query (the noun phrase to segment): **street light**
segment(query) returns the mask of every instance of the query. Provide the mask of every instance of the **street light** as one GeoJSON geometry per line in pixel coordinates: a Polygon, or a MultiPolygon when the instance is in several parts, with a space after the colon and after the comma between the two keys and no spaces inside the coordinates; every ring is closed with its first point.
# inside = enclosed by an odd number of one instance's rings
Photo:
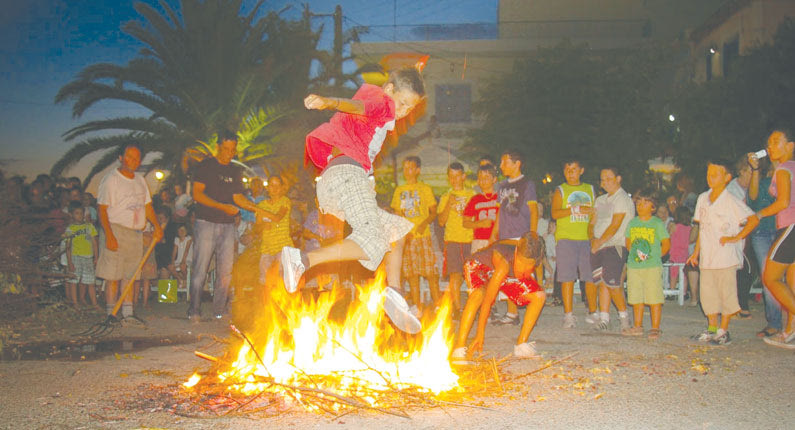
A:
{"type": "Polygon", "coordinates": [[[155,179],[159,181],[161,181],[163,180],[165,176],[164,172],[160,170],[156,170],[154,173],[155,179]]]}
{"type": "Polygon", "coordinates": [[[674,115],[673,114],[669,114],[668,118],[670,122],[674,122],[676,119],[674,115]]]}

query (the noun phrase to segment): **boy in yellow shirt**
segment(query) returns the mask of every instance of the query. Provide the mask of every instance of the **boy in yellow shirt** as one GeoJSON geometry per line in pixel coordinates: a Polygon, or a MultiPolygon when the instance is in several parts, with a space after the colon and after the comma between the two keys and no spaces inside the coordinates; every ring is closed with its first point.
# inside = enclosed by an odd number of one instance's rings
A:
{"type": "Polygon", "coordinates": [[[420,275],[428,280],[431,296],[435,305],[439,301],[439,280],[436,265],[436,260],[432,245],[429,226],[437,216],[437,203],[430,186],[418,180],[421,170],[421,159],[416,156],[410,156],[405,159],[402,166],[404,178],[406,183],[397,187],[390,205],[395,212],[413,223],[414,227],[407,236],[403,253],[402,270],[402,277],[408,280],[413,304],[411,310],[418,318],[421,314],[420,275]]]}
{"type": "Polygon", "coordinates": [[[443,273],[449,276],[448,293],[451,298],[454,312],[457,313],[460,309],[460,287],[463,279],[462,275],[464,261],[470,256],[471,244],[473,237],[473,229],[464,227],[463,212],[470,198],[475,195],[474,190],[464,186],[465,174],[463,164],[454,161],[448,168],[448,181],[451,187],[440,199],[439,203],[440,211],[438,215],[438,223],[445,228],[444,237],[445,244],[443,273]]]}

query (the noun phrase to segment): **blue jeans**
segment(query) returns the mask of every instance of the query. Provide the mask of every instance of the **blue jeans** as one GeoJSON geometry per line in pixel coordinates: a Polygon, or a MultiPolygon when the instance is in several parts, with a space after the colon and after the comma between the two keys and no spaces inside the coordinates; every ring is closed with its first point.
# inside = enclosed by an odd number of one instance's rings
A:
{"type": "Polygon", "coordinates": [[[234,223],[223,224],[197,219],[194,226],[193,245],[194,252],[190,288],[190,306],[188,312],[188,317],[200,315],[201,295],[206,279],[209,266],[213,253],[216,257],[216,270],[213,297],[213,315],[222,315],[227,313],[227,305],[233,265],[236,231],[234,223]]]}
{"type": "MultiPolygon", "coordinates": [[[[755,231],[751,236],[751,245],[755,255],[759,264],[760,272],[763,272],[767,254],[772,244],[776,237],[776,231],[755,231]]],[[[765,313],[767,326],[777,329],[781,329],[782,325],[782,314],[780,305],[767,288],[763,286],[763,294],[765,306],[765,313]]]]}

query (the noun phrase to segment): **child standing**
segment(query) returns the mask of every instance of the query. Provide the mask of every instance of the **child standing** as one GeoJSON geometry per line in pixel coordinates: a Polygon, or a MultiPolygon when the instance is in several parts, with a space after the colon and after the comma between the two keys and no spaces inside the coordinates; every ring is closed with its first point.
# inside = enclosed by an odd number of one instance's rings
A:
{"type": "Polygon", "coordinates": [[[694,220],[699,223],[699,233],[694,252],[688,259],[687,263],[700,266],[700,299],[702,308],[708,319],[708,327],[706,331],[693,337],[694,340],[720,345],[731,344],[731,338],[728,330],[730,318],[740,310],[737,294],[736,272],[743,264],[742,246],[738,242],[749,234],[758,223],[753,211],[725,189],[731,180],[730,164],[720,160],[713,160],[708,162],[707,173],[707,182],[710,189],[698,196],[694,220]],[[746,225],[741,231],[740,224],[747,219],[746,225]],[[717,327],[720,314],[720,328],[717,327]]]}
{"type": "Polygon", "coordinates": [[[475,195],[468,201],[463,213],[463,226],[467,228],[473,229],[473,239],[471,243],[471,251],[473,254],[486,247],[490,244],[489,240],[498,217],[499,207],[497,200],[497,195],[494,191],[497,178],[497,171],[493,164],[486,163],[479,166],[477,183],[481,193],[475,195]]]}
{"type": "Polygon", "coordinates": [[[259,266],[260,284],[265,283],[267,270],[276,259],[279,252],[285,247],[292,247],[293,243],[290,233],[290,222],[291,200],[286,196],[288,189],[283,178],[277,175],[272,175],[268,180],[267,188],[268,198],[258,203],[257,207],[264,211],[265,216],[260,219],[261,238],[260,249],[261,254],[259,266]]]}
{"type": "Polygon", "coordinates": [[[533,342],[527,342],[544,305],[546,297],[544,290],[536,281],[535,276],[537,265],[544,256],[544,241],[536,233],[527,231],[516,246],[497,244],[493,248],[500,248],[500,252],[488,248],[473,255],[465,265],[465,278],[469,287],[470,295],[461,318],[461,322],[451,358],[455,361],[464,361],[467,356],[482,349],[490,309],[497,295],[501,290],[516,306],[527,306],[526,312],[518,338],[514,347],[514,356],[521,358],[538,357],[533,342]],[[468,349],[464,346],[478,311],[479,315],[476,336],[468,349]]]}
{"type": "MultiPolygon", "coordinates": [[[[691,225],[691,214],[687,207],[681,206],[676,208],[674,215],[674,221],[668,225],[667,229],[669,233],[671,241],[670,258],[670,263],[685,263],[690,254],[690,244],[695,242],[696,235],[691,225]]],[[[669,274],[670,283],[670,288],[675,289],[678,281],[679,269],[675,266],[671,266],[669,274]]],[[[691,287],[691,302],[697,302],[697,290],[694,292],[691,287]]]]}
{"type": "Polygon", "coordinates": [[[436,217],[437,203],[430,186],[418,180],[421,170],[421,161],[419,157],[411,156],[405,159],[403,163],[403,175],[406,183],[397,187],[394,192],[391,204],[393,210],[413,223],[414,227],[407,238],[403,255],[402,274],[409,282],[411,297],[413,302],[412,311],[418,318],[421,314],[420,281],[421,276],[427,279],[434,306],[438,304],[439,298],[439,280],[429,226],[436,217]]]}
{"type": "Polygon", "coordinates": [[[88,299],[94,308],[100,309],[97,303],[95,287],[95,270],[98,246],[97,241],[98,232],[92,223],[85,221],[85,211],[80,201],[71,201],[68,205],[71,222],[67,227],[65,233],[67,240],[66,254],[69,273],[73,278],[66,282],[66,295],[75,307],[86,304],[85,297],[88,292],[88,299]]]}
{"type": "Polygon", "coordinates": [[[651,191],[645,190],[637,193],[635,197],[636,212],[637,216],[628,223],[626,234],[626,247],[629,251],[627,266],[627,294],[629,304],[633,307],[634,321],[633,327],[623,330],[622,334],[630,336],[638,336],[643,335],[643,317],[645,306],[650,306],[651,328],[648,335],[649,339],[658,339],[661,334],[660,326],[662,305],[664,301],[662,278],[662,257],[670,250],[670,239],[663,221],[653,215],[655,208],[655,202],[651,191]]]}
{"type": "Polygon", "coordinates": [[[581,162],[575,158],[570,158],[563,163],[563,171],[566,181],[555,190],[551,206],[551,217],[556,220],[556,277],[560,283],[564,309],[563,328],[570,329],[576,327],[576,319],[572,312],[573,304],[573,291],[574,281],[579,280],[584,283],[588,305],[588,317],[585,321],[594,325],[600,320],[597,312],[597,292],[592,276],[592,270],[590,261],[591,249],[588,233],[590,218],[594,211],[594,191],[592,185],[580,182],[580,177],[585,172],[581,162]]]}
{"type": "Polygon", "coordinates": [[[173,270],[176,274],[180,288],[184,288],[188,273],[187,270],[192,261],[192,247],[193,239],[188,233],[187,227],[183,224],[179,224],[177,228],[177,235],[174,240],[174,244],[172,258],[174,270],[173,270]]]}
{"type": "Polygon", "coordinates": [[[454,161],[448,168],[448,179],[451,189],[440,198],[439,205],[441,209],[438,216],[439,224],[445,228],[444,233],[445,248],[444,253],[444,273],[449,276],[448,293],[452,300],[453,310],[457,313],[460,309],[460,288],[462,281],[463,266],[465,259],[471,255],[471,244],[473,237],[473,232],[471,228],[466,228],[463,223],[463,212],[468,202],[475,194],[474,190],[464,186],[465,174],[463,164],[454,161]]]}

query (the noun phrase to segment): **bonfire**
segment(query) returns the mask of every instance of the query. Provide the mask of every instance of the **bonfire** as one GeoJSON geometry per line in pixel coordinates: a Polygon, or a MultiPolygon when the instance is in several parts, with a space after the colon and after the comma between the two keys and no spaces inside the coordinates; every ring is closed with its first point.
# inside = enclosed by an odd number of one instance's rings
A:
{"type": "Polygon", "coordinates": [[[275,285],[266,288],[267,293],[256,311],[257,319],[243,330],[231,326],[238,339],[221,359],[197,352],[199,356],[215,363],[205,374],[195,373],[183,386],[187,393],[223,395],[238,410],[282,402],[287,407],[299,407],[314,412],[338,413],[349,408],[369,409],[404,416],[405,412],[395,409],[410,404],[437,404],[445,393],[451,394],[461,390],[458,376],[451,367],[448,358],[453,341],[449,302],[444,302],[434,315],[423,320],[423,330],[418,335],[409,335],[394,327],[382,310],[385,286],[383,273],[379,273],[373,282],[356,288],[353,301],[346,297],[345,289],[338,288],[314,295],[290,294],[275,285]],[[340,311],[347,304],[347,310],[340,311]]]}

